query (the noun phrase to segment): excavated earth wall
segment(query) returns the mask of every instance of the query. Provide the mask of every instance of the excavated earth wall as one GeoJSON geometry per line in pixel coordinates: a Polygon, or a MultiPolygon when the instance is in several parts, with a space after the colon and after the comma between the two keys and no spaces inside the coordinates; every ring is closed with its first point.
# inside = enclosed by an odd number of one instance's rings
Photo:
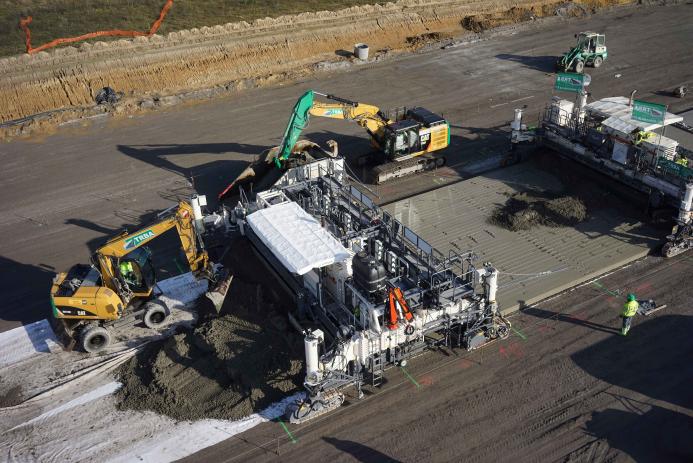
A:
{"type": "Polygon", "coordinates": [[[108,42],[86,42],[76,47],[64,47],[48,52],[0,59],[0,123],[62,108],[87,108],[93,106],[96,93],[104,86],[109,86],[126,94],[124,108],[142,106],[141,98],[147,96],[157,104],[166,96],[214,88],[228,91],[266,84],[310,73],[319,61],[340,59],[335,52],[342,50],[352,51],[354,43],[367,41],[373,53],[383,49],[393,50],[416,49],[431,41],[467,31],[479,32],[492,27],[554,15],[572,16],[584,14],[601,7],[631,3],[631,0],[582,0],[575,2],[548,0],[402,0],[382,5],[358,6],[334,12],[326,11],[220,25],[133,39],[108,42]]]}

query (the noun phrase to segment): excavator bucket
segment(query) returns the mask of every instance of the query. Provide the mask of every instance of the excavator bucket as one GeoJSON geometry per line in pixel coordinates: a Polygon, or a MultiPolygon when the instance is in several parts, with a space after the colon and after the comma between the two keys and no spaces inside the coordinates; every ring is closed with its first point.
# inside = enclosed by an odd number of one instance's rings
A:
{"type": "Polygon", "coordinates": [[[263,152],[258,159],[246,167],[237,178],[232,181],[217,197],[220,201],[238,196],[242,187],[248,187],[252,184],[254,190],[261,190],[269,186],[277,180],[283,173],[283,171],[275,168],[274,163],[279,147],[274,147],[263,152]]]}
{"type": "Polygon", "coordinates": [[[216,277],[214,283],[205,294],[207,298],[212,304],[217,314],[221,313],[220,312],[233,279],[233,276],[228,269],[222,269],[216,277]]]}
{"type": "Polygon", "coordinates": [[[332,139],[327,142],[332,151],[328,151],[322,148],[318,144],[305,140],[294,141],[290,156],[281,168],[276,168],[275,161],[280,154],[281,147],[277,146],[263,152],[257,160],[252,163],[217,196],[220,201],[239,196],[241,187],[246,188],[252,184],[253,191],[261,191],[270,187],[284,174],[286,168],[296,166],[306,162],[327,157],[335,157],[337,153],[337,144],[332,139]]]}

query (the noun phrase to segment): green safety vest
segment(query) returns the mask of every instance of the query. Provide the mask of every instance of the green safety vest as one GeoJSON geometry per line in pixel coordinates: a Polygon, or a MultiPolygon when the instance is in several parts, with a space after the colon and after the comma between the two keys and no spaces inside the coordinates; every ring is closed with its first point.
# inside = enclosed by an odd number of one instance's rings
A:
{"type": "Polygon", "coordinates": [[[127,261],[125,262],[121,262],[120,265],[120,271],[121,275],[125,275],[133,272],[133,267],[131,262],[127,261]]]}
{"type": "Polygon", "coordinates": [[[639,308],[639,305],[637,301],[629,301],[624,304],[624,307],[622,315],[625,317],[634,317],[637,312],[639,308]]]}

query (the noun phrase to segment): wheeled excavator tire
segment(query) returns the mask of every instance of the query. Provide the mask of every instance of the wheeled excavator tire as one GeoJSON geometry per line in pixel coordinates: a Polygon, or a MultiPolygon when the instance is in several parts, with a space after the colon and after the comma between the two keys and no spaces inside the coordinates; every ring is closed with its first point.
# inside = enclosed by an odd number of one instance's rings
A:
{"type": "Polygon", "coordinates": [[[88,325],[82,329],[79,338],[80,347],[85,351],[89,353],[96,353],[105,349],[111,343],[111,337],[110,333],[106,328],[96,325],[88,325]]]}
{"type": "Polygon", "coordinates": [[[143,317],[144,325],[151,329],[158,329],[164,324],[169,314],[168,308],[161,301],[150,301],[146,303],[143,317]]]}

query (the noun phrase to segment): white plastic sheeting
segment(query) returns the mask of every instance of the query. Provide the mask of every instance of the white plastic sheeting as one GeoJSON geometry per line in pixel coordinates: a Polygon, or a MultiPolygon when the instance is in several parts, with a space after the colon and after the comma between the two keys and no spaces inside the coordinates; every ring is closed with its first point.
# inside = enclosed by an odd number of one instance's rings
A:
{"type": "Polygon", "coordinates": [[[19,362],[40,353],[60,352],[62,349],[48,321],[44,319],[33,323],[4,332],[0,333],[0,368],[9,365],[19,362]]]}
{"type": "Polygon", "coordinates": [[[315,268],[319,268],[349,259],[349,251],[342,246],[340,242],[321,226],[319,222],[294,202],[287,202],[256,211],[247,217],[247,222],[255,233],[287,270],[298,275],[303,275],[315,268]]]}
{"type": "MultiPolygon", "coordinates": [[[[631,118],[632,112],[632,108],[629,104],[629,98],[623,97],[610,97],[595,101],[586,105],[586,111],[608,118],[610,126],[625,133],[629,133],[637,128],[641,130],[651,131],[663,126],[661,124],[651,124],[646,122],[636,121],[631,118]]],[[[682,121],[683,117],[667,112],[665,116],[664,125],[667,125],[682,121]]]]}

